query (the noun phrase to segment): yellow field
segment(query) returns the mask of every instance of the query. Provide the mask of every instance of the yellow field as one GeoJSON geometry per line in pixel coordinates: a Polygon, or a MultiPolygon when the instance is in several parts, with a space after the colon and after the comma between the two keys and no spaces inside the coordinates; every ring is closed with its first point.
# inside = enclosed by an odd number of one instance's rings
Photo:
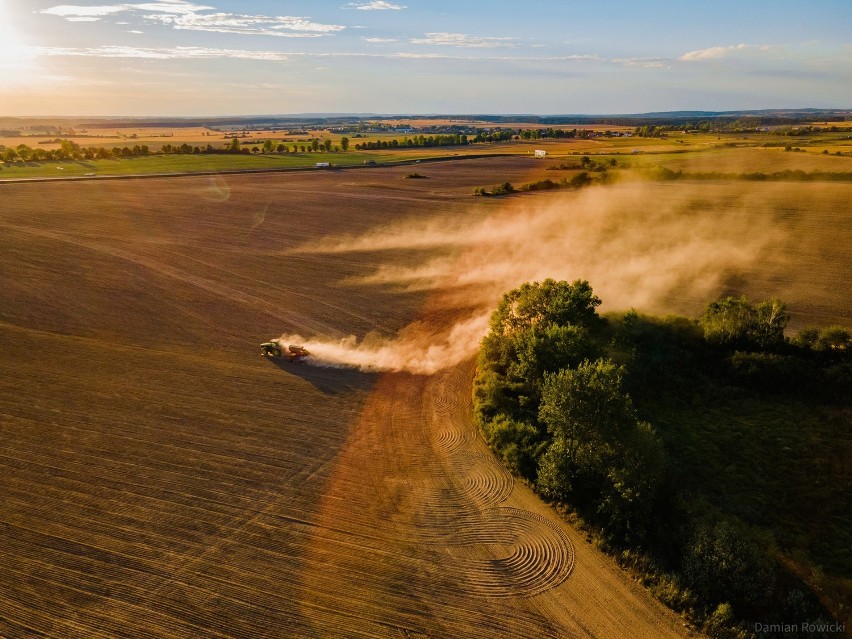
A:
{"type": "Polygon", "coordinates": [[[0,137],[0,145],[13,148],[22,143],[34,148],[54,149],[59,148],[59,143],[40,144],[40,142],[58,138],[71,140],[83,147],[92,146],[120,147],[146,144],[157,151],[164,144],[180,145],[186,143],[194,146],[201,145],[225,146],[235,135],[244,144],[261,143],[266,139],[285,140],[292,143],[298,140],[308,140],[314,137],[323,137],[324,132],[312,132],[308,135],[296,136],[287,135],[285,131],[216,131],[203,127],[188,127],[186,128],[161,128],[97,129],[77,130],[78,135],[55,135],[8,137],[0,137]]]}

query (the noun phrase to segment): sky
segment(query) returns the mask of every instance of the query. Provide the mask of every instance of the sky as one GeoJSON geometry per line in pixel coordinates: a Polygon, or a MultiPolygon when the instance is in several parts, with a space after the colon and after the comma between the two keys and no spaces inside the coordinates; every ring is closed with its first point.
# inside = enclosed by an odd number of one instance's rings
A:
{"type": "Polygon", "coordinates": [[[112,3],[89,0],[0,0],[0,116],[195,116],[328,113],[433,114],[615,114],[681,110],[733,110],[775,108],[852,108],[852,0],[525,0],[132,0],[112,3]]]}

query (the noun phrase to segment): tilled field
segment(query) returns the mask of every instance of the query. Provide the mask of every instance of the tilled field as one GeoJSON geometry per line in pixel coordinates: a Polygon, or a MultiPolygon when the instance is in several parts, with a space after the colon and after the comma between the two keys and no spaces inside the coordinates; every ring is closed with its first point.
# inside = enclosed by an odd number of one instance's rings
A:
{"type": "MultiPolygon", "coordinates": [[[[406,168],[311,174],[0,186],[0,637],[108,638],[117,637],[674,637],[688,634],[679,621],[613,566],[491,457],[470,419],[471,362],[429,376],[326,368],[263,360],[256,344],[287,331],[334,336],[394,333],[414,320],[430,321],[434,292],[405,292],[389,286],[347,286],[343,281],[371,272],[388,258],[378,252],[322,254],[292,253],[291,249],[330,234],[358,234],[398,220],[453,215],[485,220],[504,203],[468,197],[472,187],[508,179],[524,182],[544,173],[532,160],[498,158],[423,167],[429,180],[403,180],[406,168]]],[[[395,264],[414,267],[423,259],[423,250],[393,250],[395,264]]],[[[822,234],[799,246],[816,262],[822,234]]],[[[827,312],[849,318],[844,300],[827,312]]]]}

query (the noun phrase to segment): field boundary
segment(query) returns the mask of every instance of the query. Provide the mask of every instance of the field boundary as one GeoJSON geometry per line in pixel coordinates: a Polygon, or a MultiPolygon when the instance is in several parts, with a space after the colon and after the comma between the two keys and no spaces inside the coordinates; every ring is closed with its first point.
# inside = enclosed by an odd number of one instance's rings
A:
{"type": "Polygon", "coordinates": [[[285,167],[257,169],[235,169],[200,171],[190,171],[159,173],[146,173],[81,176],[43,177],[21,178],[0,178],[0,184],[93,181],[191,177],[204,176],[260,174],[273,173],[334,171],[356,169],[370,169],[463,160],[483,159],[495,157],[526,157],[528,156],[511,153],[491,153],[489,154],[475,154],[459,156],[444,156],[406,160],[378,162],[370,164],[334,165],[327,167],[308,166],[294,167],[285,167]]]}

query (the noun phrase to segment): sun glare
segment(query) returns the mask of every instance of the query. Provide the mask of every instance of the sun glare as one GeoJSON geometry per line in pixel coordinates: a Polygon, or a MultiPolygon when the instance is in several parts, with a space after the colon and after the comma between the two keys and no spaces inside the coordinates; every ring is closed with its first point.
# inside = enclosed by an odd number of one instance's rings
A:
{"type": "Polygon", "coordinates": [[[30,79],[29,74],[33,67],[34,52],[12,19],[9,0],[0,0],[0,75],[5,86],[18,83],[30,79]]]}

